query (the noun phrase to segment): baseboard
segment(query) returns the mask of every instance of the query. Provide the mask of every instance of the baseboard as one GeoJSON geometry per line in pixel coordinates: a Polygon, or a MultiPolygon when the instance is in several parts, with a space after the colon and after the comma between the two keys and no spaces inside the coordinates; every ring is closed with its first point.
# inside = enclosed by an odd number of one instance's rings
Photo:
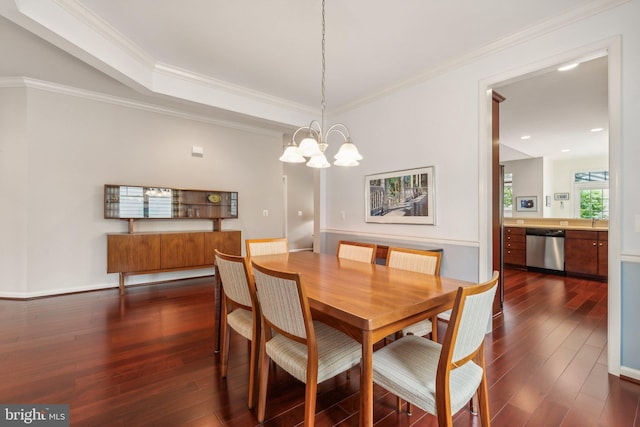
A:
{"type": "Polygon", "coordinates": [[[620,377],[627,380],[640,384],[640,370],[635,369],[623,366],[621,366],[620,369],[620,377]]]}

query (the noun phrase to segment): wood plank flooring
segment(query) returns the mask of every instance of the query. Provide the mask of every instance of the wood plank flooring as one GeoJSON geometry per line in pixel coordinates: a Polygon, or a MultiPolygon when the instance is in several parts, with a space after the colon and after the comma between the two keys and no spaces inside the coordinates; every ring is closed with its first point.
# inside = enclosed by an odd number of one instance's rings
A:
{"type": "MultiPolygon", "coordinates": [[[[33,404],[69,403],[72,426],[255,426],[257,418],[247,408],[248,344],[236,334],[232,334],[229,374],[226,380],[220,379],[213,341],[213,280],[208,278],[129,288],[122,299],[116,289],[25,301],[0,300],[0,403],[33,404]]],[[[507,269],[505,273],[505,314],[497,318],[486,342],[492,426],[609,426],[613,427],[640,426],[640,386],[607,374],[607,296],[605,283],[507,269]]],[[[356,368],[349,379],[343,374],[319,385],[316,426],[357,426],[359,376],[356,368]]],[[[303,418],[304,386],[278,368],[270,375],[266,427],[287,427],[299,425],[303,418]]],[[[415,408],[412,416],[395,412],[395,397],[375,386],[375,426],[436,426],[435,418],[415,408]]],[[[479,419],[464,409],[454,417],[455,426],[478,426],[479,419]]],[[[441,323],[441,337],[446,325],[441,323]]]]}

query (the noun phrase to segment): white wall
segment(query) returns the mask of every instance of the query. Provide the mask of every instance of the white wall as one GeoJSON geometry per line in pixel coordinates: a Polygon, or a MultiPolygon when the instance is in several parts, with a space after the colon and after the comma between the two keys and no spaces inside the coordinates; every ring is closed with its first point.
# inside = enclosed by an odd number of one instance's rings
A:
{"type": "Polygon", "coordinates": [[[537,158],[509,161],[503,162],[505,174],[512,173],[512,188],[513,202],[512,217],[517,218],[539,218],[543,217],[545,203],[544,190],[544,177],[545,173],[544,168],[545,161],[541,158],[537,158]],[[538,205],[536,211],[519,211],[517,204],[519,197],[536,197],[538,205]]]}
{"type": "Polygon", "coordinates": [[[571,218],[574,217],[575,209],[574,176],[576,172],[586,171],[609,170],[608,156],[604,156],[585,157],[566,160],[556,160],[552,162],[553,174],[553,193],[569,193],[569,201],[562,201],[554,200],[552,195],[552,204],[551,217],[556,217],[560,218],[565,217],[571,218]]]}
{"type": "MultiPolygon", "coordinates": [[[[334,118],[349,125],[353,138],[365,158],[357,170],[326,173],[325,204],[326,220],[323,225],[326,235],[348,229],[363,238],[376,234],[406,239],[417,239],[424,243],[446,241],[453,244],[479,247],[478,258],[471,260],[462,257],[451,259],[451,253],[445,250],[444,258],[449,258],[461,274],[481,264],[481,270],[490,272],[487,212],[490,217],[486,163],[488,147],[479,147],[480,136],[485,133],[485,117],[480,118],[485,99],[478,99],[481,86],[487,82],[499,85],[499,76],[530,73],[532,64],[549,63],[555,58],[566,60],[572,52],[584,52],[590,46],[602,46],[604,41],[621,36],[621,88],[612,88],[620,93],[622,106],[610,105],[610,109],[621,111],[620,150],[612,153],[619,165],[619,179],[612,183],[614,194],[619,195],[620,223],[610,221],[612,236],[621,235],[621,247],[611,247],[610,251],[625,262],[640,263],[640,201],[637,188],[640,177],[637,161],[640,157],[640,102],[640,24],[640,1],[633,0],[615,8],[520,42],[517,37],[505,41],[503,48],[491,54],[468,60],[465,64],[400,90],[382,95],[368,104],[355,107],[334,118]],[[363,178],[368,174],[428,165],[437,167],[436,226],[410,226],[365,224],[363,220],[363,178]],[[341,220],[339,211],[347,212],[347,220],[341,220]]],[[[619,307],[619,284],[613,281],[611,308],[619,307]]],[[[620,259],[615,257],[616,263],[609,263],[614,276],[619,278],[620,259]]],[[[636,315],[632,324],[622,325],[623,337],[627,328],[633,328],[640,320],[636,315]]],[[[640,282],[640,276],[624,278],[635,286],[640,282]]],[[[640,369],[640,361],[632,360],[633,369],[640,369]]],[[[610,341],[615,347],[618,337],[613,336],[610,341]]]]}
{"type": "MultiPolygon", "coordinates": [[[[638,125],[632,114],[638,113],[638,104],[632,100],[637,98],[638,82],[633,76],[637,75],[640,52],[640,35],[636,17],[640,15],[639,1],[635,0],[616,8],[525,42],[508,46],[502,50],[416,84],[381,96],[372,102],[341,113],[332,120],[346,123],[350,128],[352,136],[365,158],[358,169],[337,171],[332,168],[326,175],[326,192],[332,196],[326,200],[325,232],[349,230],[365,235],[370,233],[419,238],[426,242],[441,239],[477,246],[479,233],[477,204],[480,184],[478,166],[479,102],[477,94],[479,82],[509,70],[525,68],[530,64],[580,49],[591,43],[595,44],[606,38],[624,34],[623,47],[623,111],[627,120],[625,126],[625,139],[634,152],[638,150],[633,144],[638,125]],[[438,191],[436,197],[436,226],[381,225],[364,223],[363,181],[366,174],[430,165],[435,165],[438,191]],[[340,211],[346,211],[346,220],[341,220],[340,211]]],[[[637,197],[624,197],[625,207],[630,212],[640,212],[640,202],[637,197]]],[[[627,163],[624,174],[628,182],[632,182],[634,166],[628,163],[632,157],[625,155],[623,162],[627,163]]],[[[640,237],[634,237],[631,244],[636,252],[640,253],[640,237]]],[[[626,226],[632,228],[631,219],[627,215],[626,226]]]]}
{"type": "Polygon", "coordinates": [[[308,250],[313,248],[314,204],[314,169],[307,167],[304,163],[296,164],[283,163],[283,173],[286,178],[287,192],[287,235],[290,250],[308,250]]]}
{"type": "MultiPolygon", "coordinates": [[[[284,211],[281,164],[263,159],[278,159],[281,146],[281,134],[227,128],[115,102],[105,102],[71,94],[31,88],[0,89],[0,121],[2,125],[2,177],[0,189],[4,197],[0,229],[3,267],[0,271],[0,295],[21,297],[82,290],[118,285],[117,274],[106,274],[106,233],[127,231],[126,221],[103,219],[103,184],[152,185],[183,188],[239,191],[239,219],[223,221],[222,229],[240,229],[243,239],[282,235],[284,211]],[[194,144],[204,148],[204,158],[191,157],[191,148],[194,144]],[[261,214],[266,208],[271,213],[267,218],[261,214]]],[[[212,222],[204,220],[140,220],[135,223],[136,231],[183,230],[211,230],[212,222]]],[[[179,274],[131,277],[129,283],[195,274],[187,272],[179,274]]]]}
{"type": "Polygon", "coordinates": [[[28,250],[26,237],[28,222],[26,204],[28,199],[27,190],[28,179],[27,170],[27,145],[26,98],[22,89],[11,88],[0,91],[0,192],[2,196],[0,206],[0,287],[11,287],[13,291],[21,294],[27,292],[27,276],[26,271],[28,250]]]}

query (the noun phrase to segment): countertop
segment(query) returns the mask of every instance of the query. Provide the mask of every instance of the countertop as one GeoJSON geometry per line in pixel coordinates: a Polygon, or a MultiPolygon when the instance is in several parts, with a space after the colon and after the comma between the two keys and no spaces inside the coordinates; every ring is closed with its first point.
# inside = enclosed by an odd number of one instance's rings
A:
{"type": "Polygon", "coordinates": [[[571,230],[596,231],[608,231],[608,220],[598,220],[594,221],[586,219],[549,218],[505,218],[503,222],[504,226],[510,227],[533,228],[545,228],[571,230]]]}

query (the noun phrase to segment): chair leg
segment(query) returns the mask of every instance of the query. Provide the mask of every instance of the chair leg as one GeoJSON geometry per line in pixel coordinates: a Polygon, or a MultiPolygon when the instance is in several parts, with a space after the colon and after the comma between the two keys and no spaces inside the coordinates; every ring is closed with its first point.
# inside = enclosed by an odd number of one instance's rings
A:
{"type": "Polygon", "coordinates": [[[220,339],[221,343],[221,377],[226,378],[228,369],[229,349],[230,341],[229,337],[230,333],[229,327],[227,323],[227,312],[226,305],[223,301],[222,307],[220,331],[221,335],[220,339]]]}
{"type": "Polygon", "coordinates": [[[477,357],[478,362],[479,366],[483,369],[482,378],[479,386],[477,392],[478,404],[478,408],[480,416],[481,424],[484,427],[490,427],[490,422],[489,403],[485,364],[484,349],[484,341],[479,350],[477,357]]]}
{"type": "Polygon", "coordinates": [[[257,344],[253,341],[249,341],[251,345],[250,352],[250,368],[249,377],[248,404],[248,408],[253,409],[255,405],[255,387],[256,385],[255,378],[257,374],[257,363],[258,363],[256,351],[257,344]]]}
{"type": "Polygon", "coordinates": [[[433,316],[431,320],[432,322],[432,330],[431,335],[432,341],[437,342],[438,342],[438,319],[437,315],[435,316],[433,316]]]}
{"type": "MultiPolygon", "coordinates": [[[[402,400],[398,395],[397,397],[397,412],[401,412],[402,410],[402,400]]],[[[412,405],[407,400],[407,415],[410,416],[412,415],[412,405]]]]}
{"type": "Polygon", "coordinates": [[[482,379],[477,391],[478,401],[478,410],[480,417],[482,427],[490,427],[490,418],[488,398],[488,394],[486,377],[483,371],[482,379]]]}
{"type": "Polygon", "coordinates": [[[304,427],[313,427],[315,422],[316,395],[317,391],[317,384],[314,380],[313,382],[308,381],[305,388],[305,406],[304,427]]]}
{"type": "Polygon", "coordinates": [[[260,347],[259,364],[259,372],[258,395],[257,418],[259,423],[263,422],[265,418],[266,401],[266,397],[268,378],[269,372],[270,358],[266,355],[265,348],[262,343],[260,347]]]}
{"type": "Polygon", "coordinates": [[[476,399],[477,399],[476,395],[474,395],[469,402],[469,410],[472,415],[477,416],[478,414],[477,406],[477,402],[476,399]]]}

